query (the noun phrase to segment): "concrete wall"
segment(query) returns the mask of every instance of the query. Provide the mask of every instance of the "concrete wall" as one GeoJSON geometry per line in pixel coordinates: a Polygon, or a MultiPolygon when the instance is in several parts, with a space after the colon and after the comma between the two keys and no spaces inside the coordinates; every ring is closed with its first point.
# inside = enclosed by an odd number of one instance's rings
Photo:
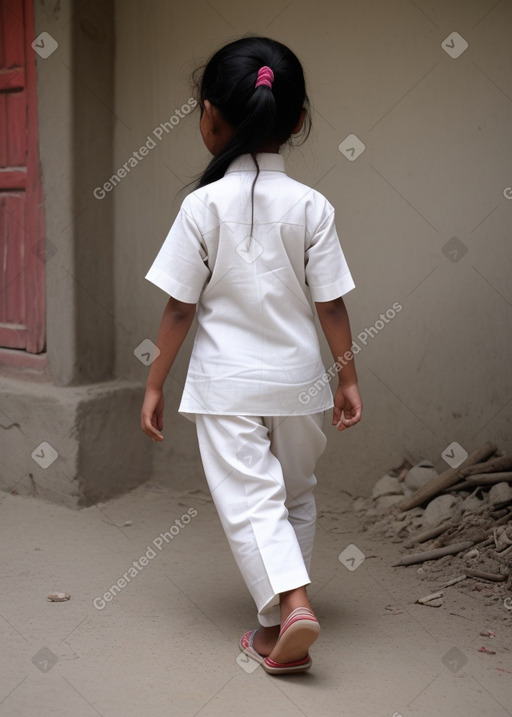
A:
{"type": "Polygon", "coordinates": [[[47,31],[58,43],[58,48],[47,58],[37,57],[40,152],[45,204],[46,235],[55,249],[46,265],[47,277],[47,348],[52,377],[57,385],[75,385],[112,378],[114,374],[115,325],[113,286],[113,209],[111,203],[95,201],[88,189],[100,176],[111,171],[114,115],[113,98],[114,26],[112,2],[71,2],[63,3],[35,0],[35,32],[47,31]]]}
{"type": "MultiPolygon", "coordinates": [[[[379,1],[318,0],[314,5],[308,1],[251,3],[219,0],[210,3],[125,0],[116,4],[116,113],[114,167],[121,166],[162,121],[168,120],[190,96],[189,73],[222,43],[246,33],[266,34],[291,45],[304,63],[313,110],[314,131],[306,145],[289,153],[288,173],[322,191],[336,207],[339,235],[358,287],[346,299],[359,352],[357,363],[365,406],[364,422],[342,435],[332,434],[318,473],[326,485],[364,494],[384,471],[404,458],[440,460],[441,451],[454,440],[469,451],[491,438],[503,449],[512,450],[510,357],[512,320],[510,272],[511,187],[512,63],[512,5],[489,0],[379,1]],[[337,147],[353,133],[367,148],[352,162],[337,147]],[[469,45],[456,59],[440,45],[455,30],[462,38],[445,42],[452,55],[469,45]],[[402,308],[392,319],[379,319],[397,302],[402,308]]],[[[209,158],[198,133],[198,113],[183,118],[113,191],[115,212],[115,286],[118,321],[126,330],[117,331],[117,370],[120,375],[143,381],[146,369],[133,357],[133,348],[146,337],[154,338],[166,296],[143,279],[180,205],[183,186],[199,173],[209,158]]],[[[168,382],[167,441],[154,448],[156,475],[180,485],[201,476],[193,427],[174,413],[185,376],[190,345],[188,341],[168,382]]],[[[324,342],[326,366],[331,360],[324,342]]]]}

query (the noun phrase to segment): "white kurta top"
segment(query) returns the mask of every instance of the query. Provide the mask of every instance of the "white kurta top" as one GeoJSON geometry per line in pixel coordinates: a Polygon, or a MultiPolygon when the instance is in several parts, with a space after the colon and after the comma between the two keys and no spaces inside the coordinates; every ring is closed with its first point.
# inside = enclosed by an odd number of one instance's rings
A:
{"type": "Polygon", "coordinates": [[[222,179],[196,190],[186,198],[146,278],[183,303],[197,303],[197,330],[179,411],[190,418],[197,413],[266,416],[310,414],[328,409],[334,404],[321,357],[311,301],[325,302],[340,297],[353,288],[354,284],[340,245],[334,222],[334,209],[321,193],[290,178],[285,174],[283,157],[278,154],[257,154],[260,172],[254,188],[254,223],[251,240],[251,187],[256,171],[251,155],[244,155],[233,162],[222,179]],[[316,387],[305,402],[304,396],[316,382],[316,387]]]}

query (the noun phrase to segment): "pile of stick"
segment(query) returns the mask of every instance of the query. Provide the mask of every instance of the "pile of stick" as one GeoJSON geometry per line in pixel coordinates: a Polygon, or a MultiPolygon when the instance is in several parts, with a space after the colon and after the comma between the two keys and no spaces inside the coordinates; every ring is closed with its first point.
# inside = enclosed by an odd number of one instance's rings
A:
{"type": "MultiPolygon", "coordinates": [[[[466,458],[458,467],[448,469],[398,504],[398,510],[404,512],[423,505],[441,493],[486,487],[502,482],[512,483],[512,455],[496,456],[496,446],[490,441],[466,458]]],[[[493,534],[489,536],[489,530],[468,529],[464,535],[466,527],[464,519],[459,522],[446,521],[442,524],[413,537],[405,546],[409,548],[434,540],[432,549],[402,557],[394,566],[403,566],[421,563],[450,555],[454,556],[474,548],[480,549],[489,547],[497,542],[497,530],[512,520],[512,500],[508,500],[501,504],[495,505],[488,515],[492,522],[493,534]]],[[[507,569],[494,573],[465,568],[466,576],[497,582],[504,582],[511,572],[507,569]]],[[[511,547],[498,554],[500,558],[512,551],[511,547]]]]}
{"type": "Polygon", "coordinates": [[[493,443],[488,442],[466,458],[464,462],[457,467],[448,469],[425,485],[403,501],[398,506],[402,512],[421,505],[443,492],[472,488],[504,482],[512,482],[512,454],[492,458],[497,449],[493,443]]]}

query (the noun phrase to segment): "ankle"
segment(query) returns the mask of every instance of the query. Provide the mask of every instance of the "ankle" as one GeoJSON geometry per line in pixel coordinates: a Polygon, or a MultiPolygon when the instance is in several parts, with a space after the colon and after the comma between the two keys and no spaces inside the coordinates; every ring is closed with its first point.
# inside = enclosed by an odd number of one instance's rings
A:
{"type": "Polygon", "coordinates": [[[269,640],[276,639],[279,633],[280,627],[279,625],[275,626],[267,627],[260,625],[258,631],[263,640],[269,640]]]}
{"type": "Polygon", "coordinates": [[[304,607],[312,610],[311,605],[307,596],[306,589],[305,587],[301,587],[294,590],[289,591],[280,594],[281,624],[285,621],[290,614],[294,610],[300,607],[304,607]]]}

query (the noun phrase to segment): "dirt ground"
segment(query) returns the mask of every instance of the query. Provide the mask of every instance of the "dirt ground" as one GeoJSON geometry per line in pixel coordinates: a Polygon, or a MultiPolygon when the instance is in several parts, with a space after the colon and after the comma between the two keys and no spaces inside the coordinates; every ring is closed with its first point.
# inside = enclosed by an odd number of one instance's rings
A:
{"type": "Polygon", "coordinates": [[[308,673],[273,678],[250,661],[241,659],[237,644],[242,633],[255,625],[254,608],[232,558],[209,495],[201,489],[178,495],[167,487],[151,482],[120,498],[78,512],[25,496],[1,495],[2,550],[0,627],[1,649],[0,715],[46,717],[135,716],[284,715],[376,717],[512,715],[512,612],[501,601],[486,605],[480,593],[447,589],[443,606],[436,608],[416,604],[415,600],[434,590],[437,584],[420,577],[415,567],[392,568],[400,547],[362,530],[348,496],[317,493],[319,516],[310,596],[323,629],[311,652],[314,665],[308,673]],[[69,601],[51,603],[46,597],[53,592],[70,593],[69,601]],[[496,633],[494,638],[479,635],[487,629],[496,633]],[[484,646],[496,654],[478,651],[484,646]]]}

